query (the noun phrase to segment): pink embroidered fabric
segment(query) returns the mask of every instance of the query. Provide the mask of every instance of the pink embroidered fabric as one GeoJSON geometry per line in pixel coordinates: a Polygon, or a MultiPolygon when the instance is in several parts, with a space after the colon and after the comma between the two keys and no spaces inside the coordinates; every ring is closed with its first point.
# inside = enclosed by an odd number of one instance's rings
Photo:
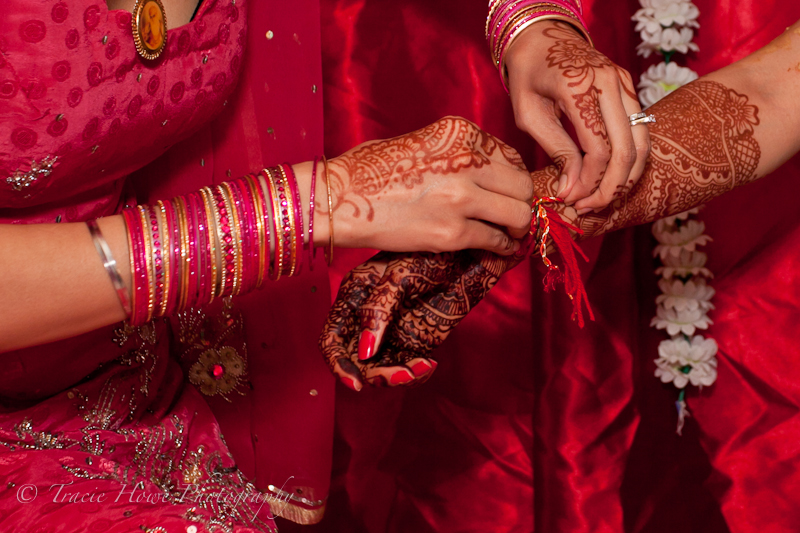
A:
{"type": "MultiPolygon", "coordinates": [[[[198,391],[184,385],[180,366],[168,357],[169,345],[165,322],[138,327],[107,328],[58,343],[4,354],[4,370],[0,377],[0,495],[0,531],[188,531],[193,525],[197,531],[273,531],[269,503],[237,468],[212,413],[198,391]]],[[[160,59],[150,62],[138,58],[131,35],[131,13],[109,10],[103,0],[45,1],[6,0],[0,13],[0,223],[74,222],[115,213],[127,202],[134,201],[126,178],[205,125],[223,109],[236,84],[246,42],[246,0],[204,0],[192,23],[169,30],[167,48],[160,59]]]]}

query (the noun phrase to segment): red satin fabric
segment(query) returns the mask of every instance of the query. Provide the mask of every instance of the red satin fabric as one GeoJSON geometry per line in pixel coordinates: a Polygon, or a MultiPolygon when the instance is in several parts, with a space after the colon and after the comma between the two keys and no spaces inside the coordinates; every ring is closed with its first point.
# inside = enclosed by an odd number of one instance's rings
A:
{"type": "MultiPolygon", "coordinates": [[[[571,303],[560,293],[543,294],[540,267],[527,262],[508,274],[436,354],[441,366],[427,385],[411,391],[337,391],[337,437],[331,505],[320,531],[466,531],[553,532],[796,531],[800,523],[797,460],[800,352],[790,333],[799,320],[800,275],[796,267],[800,214],[796,207],[800,159],[795,158],[768,178],[712,202],[701,214],[714,241],[707,247],[717,295],[709,335],[720,343],[718,383],[687,395],[692,414],[682,437],[675,436],[677,390],[653,377],[657,346],[666,335],[649,327],[657,289],[651,252],[654,242],[647,227],[628,230],[584,243],[591,262],[582,272],[597,320],[581,330],[569,320],[571,303]]],[[[484,2],[405,0],[322,0],[327,154],[335,155],[366,139],[397,135],[449,114],[463,115],[519,149],[532,169],[547,161],[514,126],[511,110],[483,41],[484,2]]],[[[780,2],[695,0],[700,9],[699,51],[685,62],[701,74],[717,69],[761,47],[800,17],[800,6],[780,2]]],[[[630,20],[639,2],[585,1],[584,12],[596,46],[637,78],[649,63],[634,55],[639,39],[630,20]]],[[[366,251],[340,254],[336,264],[340,273],[370,254],[366,251]]]]}

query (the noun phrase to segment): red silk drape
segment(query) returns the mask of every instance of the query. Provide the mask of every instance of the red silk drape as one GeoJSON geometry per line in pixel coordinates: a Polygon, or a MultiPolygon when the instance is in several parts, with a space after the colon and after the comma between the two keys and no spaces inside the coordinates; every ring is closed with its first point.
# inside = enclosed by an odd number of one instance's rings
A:
{"type": "MultiPolygon", "coordinates": [[[[526,263],[509,273],[436,354],[441,363],[436,376],[423,387],[408,391],[337,391],[337,428],[332,495],[321,531],[469,531],[552,532],[795,531],[800,527],[797,459],[800,356],[791,332],[799,322],[800,277],[796,263],[800,232],[800,210],[795,208],[800,160],[796,157],[769,178],[712,202],[701,214],[714,241],[707,247],[717,295],[709,335],[720,343],[718,383],[707,389],[688,393],[692,415],[682,437],[674,435],[676,390],[652,377],[658,343],[667,336],[648,327],[657,290],[649,227],[624,231],[585,243],[591,262],[582,269],[597,320],[581,330],[569,320],[569,302],[560,294],[542,294],[538,265],[526,263]]],[[[326,152],[333,156],[363,141],[405,133],[447,114],[463,115],[519,149],[532,169],[547,160],[514,125],[510,105],[493,69],[482,37],[486,2],[455,0],[322,0],[326,152]]],[[[729,64],[767,43],[800,16],[800,5],[774,1],[695,0],[700,9],[699,52],[683,62],[702,74],[729,64]]],[[[586,0],[585,12],[596,46],[637,78],[649,63],[634,54],[639,39],[629,18],[640,5],[637,1],[586,0]]],[[[340,274],[370,253],[341,253],[335,265],[340,274]]]]}

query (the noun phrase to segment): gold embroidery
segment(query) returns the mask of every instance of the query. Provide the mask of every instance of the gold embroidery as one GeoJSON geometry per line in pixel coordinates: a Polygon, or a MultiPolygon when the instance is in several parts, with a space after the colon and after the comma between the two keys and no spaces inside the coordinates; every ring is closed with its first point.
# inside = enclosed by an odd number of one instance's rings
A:
{"type": "Polygon", "coordinates": [[[41,178],[46,178],[51,174],[53,167],[59,156],[47,156],[40,161],[32,160],[30,171],[24,172],[18,169],[10,176],[6,178],[6,182],[11,186],[14,191],[20,192],[30,187],[34,184],[41,178]]]}
{"type": "Polygon", "coordinates": [[[230,402],[227,395],[232,392],[242,395],[247,394],[240,386],[246,376],[247,365],[246,360],[247,356],[243,320],[240,312],[234,311],[230,298],[224,298],[221,312],[210,317],[198,309],[186,311],[178,314],[179,329],[178,338],[180,345],[181,360],[189,366],[187,372],[189,381],[207,396],[220,396],[230,402]]]}

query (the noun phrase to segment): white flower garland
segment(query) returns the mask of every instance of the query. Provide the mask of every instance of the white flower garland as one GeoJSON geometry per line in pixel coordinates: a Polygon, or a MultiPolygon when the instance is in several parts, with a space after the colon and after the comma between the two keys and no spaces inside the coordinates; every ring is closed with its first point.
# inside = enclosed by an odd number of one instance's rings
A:
{"type": "MultiPolygon", "coordinates": [[[[688,412],[685,400],[685,388],[688,384],[701,387],[713,384],[717,376],[717,342],[695,333],[699,330],[705,330],[713,323],[706,313],[714,307],[711,301],[715,291],[706,281],[714,276],[705,266],[708,256],[696,248],[712,240],[704,234],[705,224],[697,218],[700,209],[692,210],[660,220],[653,224],[652,231],[659,244],[654,248],[654,255],[659,257],[663,265],[655,271],[663,278],[658,282],[662,294],[656,298],[657,312],[650,325],[665,330],[671,338],[660,343],[656,363],[655,376],[665,383],[671,383],[681,391],[676,404],[678,412],[677,432],[680,436],[688,412]]],[[[647,108],[674,90],[698,78],[697,72],[670,62],[674,54],[700,50],[692,41],[700,10],[689,0],[640,0],[642,7],[633,17],[643,42],[637,47],[638,53],[646,58],[655,53],[662,55],[665,61],[652,66],[641,76],[639,98],[643,106],[647,108]]]]}

